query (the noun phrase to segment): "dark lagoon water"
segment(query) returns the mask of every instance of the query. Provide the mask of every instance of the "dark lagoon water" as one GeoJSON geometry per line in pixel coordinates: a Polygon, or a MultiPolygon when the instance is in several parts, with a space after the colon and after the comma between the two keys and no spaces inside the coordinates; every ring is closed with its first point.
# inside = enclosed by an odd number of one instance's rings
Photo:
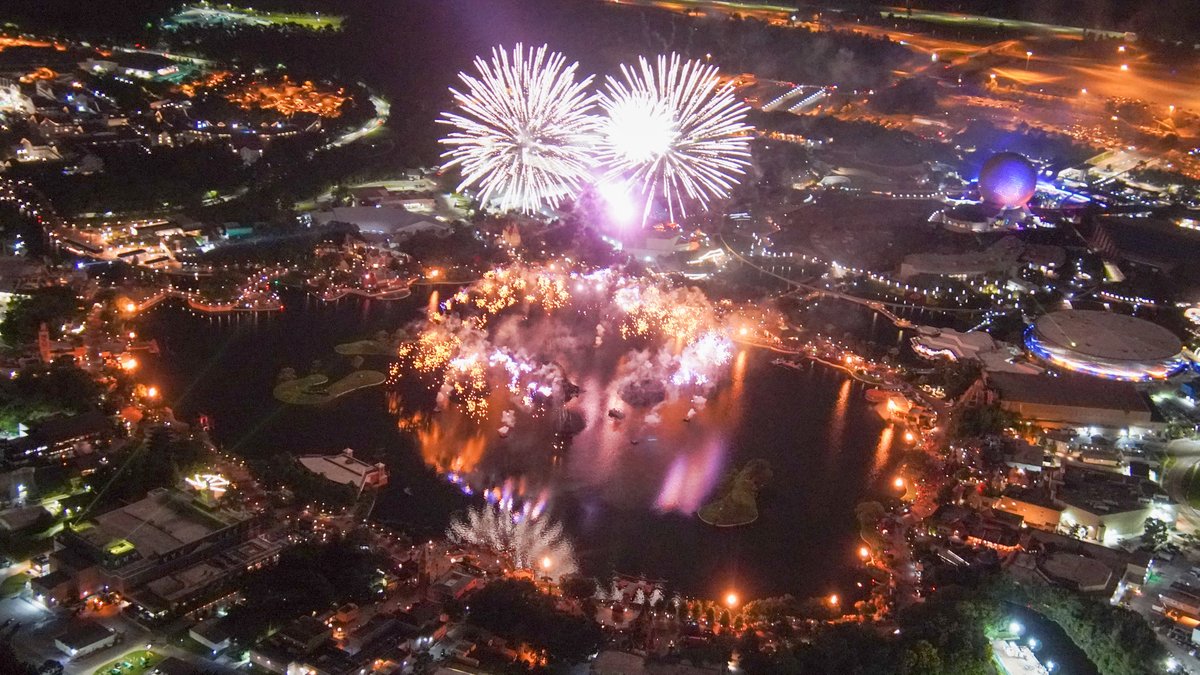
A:
{"type": "Polygon", "coordinates": [[[1024,629],[1022,639],[1035,638],[1037,647],[1035,651],[1038,659],[1044,665],[1052,661],[1055,665],[1054,672],[1070,675],[1098,675],[1098,669],[1060,627],[1048,618],[1024,606],[1009,604],[1007,610],[1012,619],[1021,623],[1024,629]]]}
{"type": "MultiPolygon", "coordinates": [[[[772,364],[773,354],[752,350],[735,352],[729,377],[718,385],[691,423],[683,421],[691,401],[668,402],[654,426],[635,414],[620,422],[607,417],[602,371],[572,373],[582,392],[569,406],[588,421],[583,431],[567,440],[555,433],[556,410],[544,411],[540,417],[523,415],[507,438],[498,436],[494,419],[480,425],[452,409],[434,414],[431,389],[414,376],[405,378],[392,396],[382,388],[363,390],[319,407],[286,406],[270,393],[281,367],[306,372],[315,359],[331,370],[349,367],[333,346],[405,325],[418,317],[427,297],[387,302],[350,299],[328,304],[297,293],[285,293],[286,311],[272,315],[213,316],[196,314],[179,305],[163,304],[141,320],[141,334],[157,339],[164,353],[147,368],[178,415],[185,419],[208,414],[216,440],[229,450],[251,457],[283,452],[301,454],[353,448],[359,457],[387,462],[392,480],[377,501],[373,518],[424,536],[443,530],[454,511],[481,501],[478,492],[503,485],[529,499],[545,499],[550,516],[564,521],[584,571],[601,576],[613,571],[665,579],[682,592],[716,597],[733,588],[747,598],[790,593],[801,596],[835,593],[855,596],[856,503],[886,493],[901,447],[864,398],[862,384],[816,364],[797,370],[772,364]],[[767,459],[775,476],[759,496],[760,520],[742,528],[713,528],[693,516],[724,474],[754,458],[767,459]],[[446,478],[452,472],[463,477],[477,492],[470,497],[446,478]]],[[[386,370],[386,358],[365,365],[386,370]]]]}

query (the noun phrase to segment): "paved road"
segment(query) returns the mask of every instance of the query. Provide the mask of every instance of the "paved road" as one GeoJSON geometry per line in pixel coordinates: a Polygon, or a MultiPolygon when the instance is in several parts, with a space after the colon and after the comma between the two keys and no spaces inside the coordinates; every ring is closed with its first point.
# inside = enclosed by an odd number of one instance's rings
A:
{"type": "Polygon", "coordinates": [[[1180,516],[1176,524],[1181,531],[1200,532],[1200,509],[1188,504],[1184,490],[1184,480],[1200,463],[1200,441],[1188,440],[1176,440],[1167,445],[1167,453],[1176,459],[1164,476],[1162,483],[1169,495],[1178,502],[1180,516]]]}

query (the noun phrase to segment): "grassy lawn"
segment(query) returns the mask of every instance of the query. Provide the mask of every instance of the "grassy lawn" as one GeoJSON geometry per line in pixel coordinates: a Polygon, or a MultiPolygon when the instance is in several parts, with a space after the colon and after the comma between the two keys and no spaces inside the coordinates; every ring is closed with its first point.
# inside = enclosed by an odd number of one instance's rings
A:
{"type": "Polygon", "coordinates": [[[166,657],[150,650],[143,650],[130,652],[119,658],[102,666],[94,671],[94,675],[140,675],[150,670],[166,657]]]}
{"type": "Polygon", "coordinates": [[[0,582],[0,597],[11,597],[18,594],[24,589],[26,582],[32,578],[32,575],[26,572],[21,572],[8,577],[2,582],[0,582]]]}
{"type": "Polygon", "coordinates": [[[310,375],[278,384],[273,391],[275,398],[285,403],[296,405],[315,405],[325,403],[362,388],[382,385],[386,380],[386,375],[378,371],[360,370],[351,373],[330,385],[326,376],[319,374],[310,375]]]}

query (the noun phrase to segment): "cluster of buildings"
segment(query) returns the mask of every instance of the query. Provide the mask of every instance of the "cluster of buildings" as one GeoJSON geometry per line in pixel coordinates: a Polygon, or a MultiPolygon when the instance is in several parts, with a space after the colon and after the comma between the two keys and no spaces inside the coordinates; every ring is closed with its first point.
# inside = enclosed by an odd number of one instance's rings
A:
{"type": "Polygon", "coordinates": [[[287,81],[271,84],[228,74],[215,80],[220,86],[212,95],[195,97],[195,89],[184,84],[203,76],[205,64],[197,60],[117,47],[106,51],[43,41],[0,39],[0,125],[18,133],[18,142],[5,149],[0,159],[17,164],[53,163],[67,173],[91,174],[105,171],[102,149],[128,147],[146,150],[202,142],[223,142],[247,164],[259,160],[266,145],[274,139],[322,130],[324,119],[338,116],[349,96],[341,91],[331,92],[310,82],[295,84],[287,81]],[[132,91],[143,82],[171,86],[170,93],[150,95],[136,104],[105,89],[109,80],[132,91]]]}
{"type": "Polygon", "coordinates": [[[69,523],[56,539],[56,550],[50,555],[50,573],[30,580],[32,597],[50,607],[68,604],[93,596],[116,593],[133,606],[135,613],[149,623],[205,610],[237,593],[237,581],[244,575],[274,562],[287,542],[286,538],[264,534],[260,517],[251,512],[217,504],[200,494],[159,487],[138,501],[80,522],[69,523]]]}
{"type": "Polygon", "coordinates": [[[153,53],[116,50],[103,55],[94,50],[44,42],[27,42],[23,44],[0,48],[0,117],[5,127],[19,131],[21,135],[17,143],[6,149],[5,160],[20,164],[53,162],[62,164],[64,172],[88,174],[104,171],[104,162],[97,153],[102,148],[129,145],[148,147],[172,143],[170,128],[156,120],[151,109],[130,110],[119,105],[115,99],[96,86],[97,77],[112,77],[130,82],[168,79],[179,74],[181,63],[153,53]]]}

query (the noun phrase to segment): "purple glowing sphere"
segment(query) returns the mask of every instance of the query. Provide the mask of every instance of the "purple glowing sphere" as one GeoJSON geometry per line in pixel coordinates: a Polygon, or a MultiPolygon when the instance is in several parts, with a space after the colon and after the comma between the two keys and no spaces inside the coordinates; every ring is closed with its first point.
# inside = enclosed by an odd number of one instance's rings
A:
{"type": "Polygon", "coordinates": [[[980,195],[984,202],[1006,208],[1019,208],[1025,206],[1036,190],[1037,172],[1031,163],[1022,155],[1011,152],[1002,152],[992,156],[982,166],[978,181],[980,195]]]}

